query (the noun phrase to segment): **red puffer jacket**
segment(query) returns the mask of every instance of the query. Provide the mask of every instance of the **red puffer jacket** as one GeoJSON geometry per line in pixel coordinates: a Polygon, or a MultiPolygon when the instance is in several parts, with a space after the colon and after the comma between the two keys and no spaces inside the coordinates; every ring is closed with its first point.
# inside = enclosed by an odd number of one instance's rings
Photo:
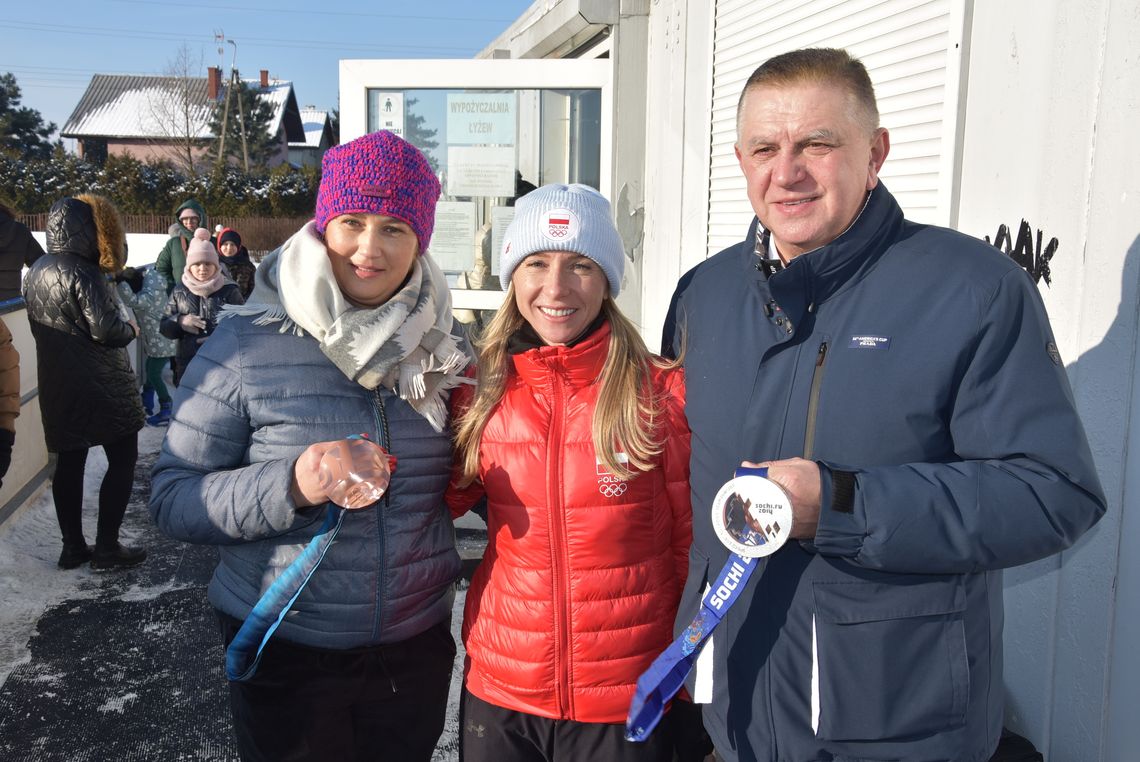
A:
{"type": "MultiPolygon", "coordinates": [[[[540,347],[515,355],[503,399],[485,427],[480,448],[480,485],[448,491],[452,512],[463,513],[485,490],[488,498],[488,547],[467,594],[462,636],[467,650],[466,688],[479,698],[505,708],[554,719],[611,723],[624,722],[638,677],[672,640],[672,628],[686,573],[692,532],[688,479],[689,433],[684,416],[684,384],[681,370],[652,371],[653,391],[660,401],[664,448],[653,469],[624,482],[607,473],[594,452],[591,427],[599,390],[597,382],[611,340],[608,322],[577,347],[540,347]]],[[[458,406],[469,404],[473,390],[462,386],[458,406]]]]}

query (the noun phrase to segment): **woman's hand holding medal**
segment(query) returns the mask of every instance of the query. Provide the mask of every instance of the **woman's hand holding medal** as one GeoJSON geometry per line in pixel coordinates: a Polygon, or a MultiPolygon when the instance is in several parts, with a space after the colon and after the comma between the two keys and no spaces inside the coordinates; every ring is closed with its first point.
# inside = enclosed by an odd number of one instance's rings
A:
{"type": "Polygon", "coordinates": [[[291,496],[299,508],[311,506],[330,501],[350,510],[364,508],[379,500],[387,489],[391,474],[396,468],[396,458],[362,434],[343,439],[311,444],[294,463],[291,496]]]}

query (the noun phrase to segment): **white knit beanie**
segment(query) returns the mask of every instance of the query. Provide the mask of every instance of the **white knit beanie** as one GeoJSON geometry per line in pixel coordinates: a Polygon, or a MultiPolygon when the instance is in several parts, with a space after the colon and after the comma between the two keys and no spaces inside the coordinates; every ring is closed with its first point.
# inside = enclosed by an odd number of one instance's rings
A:
{"type": "Polygon", "coordinates": [[[507,289],[514,271],[521,261],[531,254],[546,251],[570,251],[588,257],[599,265],[608,279],[611,297],[616,297],[620,291],[624,273],[625,257],[622,241],[613,221],[610,204],[597,190],[581,184],[548,184],[528,193],[516,202],[515,215],[504,235],[500,260],[500,279],[503,290],[507,289]]]}
{"type": "Polygon", "coordinates": [[[186,255],[186,267],[201,262],[208,262],[218,266],[219,260],[217,251],[210,239],[209,231],[203,227],[195,230],[193,238],[188,245],[186,255]]]}

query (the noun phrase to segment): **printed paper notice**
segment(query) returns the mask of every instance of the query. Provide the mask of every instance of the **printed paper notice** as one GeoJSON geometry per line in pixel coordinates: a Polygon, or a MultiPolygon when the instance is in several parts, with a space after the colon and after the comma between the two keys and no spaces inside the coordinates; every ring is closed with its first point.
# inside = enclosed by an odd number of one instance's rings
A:
{"type": "Polygon", "coordinates": [[[515,207],[497,206],[492,208],[491,214],[492,232],[492,267],[491,271],[493,275],[498,276],[500,272],[500,258],[502,250],[503,237],[507,227],[515,216],[515,207]]]}
{"type": "Polygon", "coordinates": [[[439,201],[436,206],[435,225],[430,244],[430,251],[432,256],[442,270],[446,272],[461,272],[473,269],[475,264],[475,250],[476,206],[475,202],[459,202],[439,201]]]}
{"type": "Polygon", "coordinates": [[[486,196],[511,198],[515,192],[515,147],[474,147],[449,145],[447,165],[447,194],[451,196],[465,196],[469,197],[486,196]]]}

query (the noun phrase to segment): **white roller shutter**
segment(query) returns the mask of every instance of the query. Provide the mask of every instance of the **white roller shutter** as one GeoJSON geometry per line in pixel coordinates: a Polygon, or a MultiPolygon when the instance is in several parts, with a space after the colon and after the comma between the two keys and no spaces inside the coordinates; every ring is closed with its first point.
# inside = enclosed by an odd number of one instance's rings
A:
{"type": "Polygon", "coordinates": [[[745,183],[734,155],[736,104],[743,85],[755,67],[773,55],[803,47],[844,47],[866,64],[876,90],[882,125],[890,130],[891,150],[881,176],[911,220],[948,225],[952,223],[952,199],[958,91],[964,0],[780,0],[772,3],[755,0],[716,0],[715,15],[708,235],[708,255],[740,240],[754,214],[745,195],[745,183]]]}

